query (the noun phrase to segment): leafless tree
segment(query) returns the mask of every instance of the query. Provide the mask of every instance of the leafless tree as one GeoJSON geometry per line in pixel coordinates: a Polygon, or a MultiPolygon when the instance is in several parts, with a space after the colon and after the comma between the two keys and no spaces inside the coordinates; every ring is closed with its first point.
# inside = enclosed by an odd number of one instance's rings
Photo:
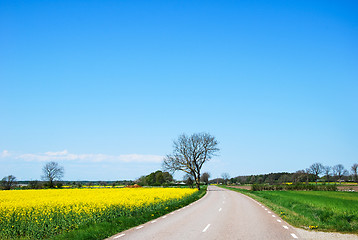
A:
{"type": "Polygon", "coordinates": [[[166,156],[163,161],[163,168],[168,171],[173,172],[178,171],[182,171],[193,176],[196,185],[198,190],[200,190],[200,172],[203,164],[211,159],[220,148],[217,147],[218,143],[214,136],[207,133],[197,133],[190,136],[183,134],[179,136],[177,140],[173,142],[173,147],[174,149],[172,154],[166,156]]]}
{"type": "Polygon", "coordinates": [[[43,174],[42,179],[49,182],[48,183],[48,184],[50,188],[54,188],[55,186],[55,181],[59,180],[63,177],[64,173],[64,168],[57,163],[52,161],[46,164],[45,165],[42,170],[43,170],[43,174]]]}
{"type": "Polygon", "coordinates": [[[16,182],[16,177],[12,175],[11,175],[4,177],[1,181],[1,187],[5,190],[9,190],[14,187],[17,183],[16,182]]]}
{"type": "Polygon", "coordinates": [[[230,177],[230,175],[229,174],[225,172],[226,173],[222,173],[222,175],[221,175],[225,183],[226,185],[228,181],[228,180],[230,177]]]}
{"type": "Polygon", "coordinates": [[[306,168],[305,170],[306,180],[306,184],[309,184],[309,177],[311,172],[309,168],[306,168]]]}
{"type": "Polygon", "coordinates": [[[309,172],[315,175],[316,185],[317,183],[317,182],[319,175],[323,172],[324,168],[324,166],[320,163],[315,163],[311,165],[309,169],[311,171],[309,172]]]}
{"type": "Polygon", "coordinates": [[[293,177],[293,182],[297,183],[298,182],[304,182],[306,178],[306,174],[305,170],[299,170],[295,172],[292,177],[293,177]]]}
{"type": "Polygon", "coordinates": [[[206,172],[205,171],[202,175],[200,180],[206,184],[207,185],[208,185],[210,176],[210,173],[206,172]]]}
{"type": "Polygon", "coordinates": [[[324,171],[327,183],[328,182],[329,182],[330,175],[332,168],[333,167],[328,166],[324,166],[324,171]]]}
{"type": "Polygon", "coordinates": [[[345,170],[344,166],[341,164],[337,164],[339,165],[335,165],[333,168],[333,172],[336,177],[337,177],[341,184],[342,178],[346,173],[347,175],[347,170],[345,170]]]}
{"type": "Polygon", "coordinates": [[[352,165],[351,169],[354,179],[354,181],[358,182],[358,177],[357,173],[358,169],[358,164],[356,163],[352,165]]]}
{"type": "Polygon", "coordinates": [[[192,178],[194,178],[189,174],[185,174],[183,178],[184,181],[186,185],[190,187],[191,188],[193,188],[193,184],[194,182],[192,178]]]}

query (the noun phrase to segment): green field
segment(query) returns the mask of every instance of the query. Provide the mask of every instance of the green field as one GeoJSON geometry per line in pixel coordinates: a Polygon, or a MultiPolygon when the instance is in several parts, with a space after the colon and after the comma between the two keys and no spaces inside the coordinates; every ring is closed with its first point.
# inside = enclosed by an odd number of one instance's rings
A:
{"type": "Polygon", "coordinates": [[[243,193],[263,203],[270,208],[285,220],[294,226],[309,229],[316,229],[323,231],[332,231],[343,232],[358,233],[358,192],[312,191],[254,191],[232,188],[227,188],[229,189],[243,193]]]}

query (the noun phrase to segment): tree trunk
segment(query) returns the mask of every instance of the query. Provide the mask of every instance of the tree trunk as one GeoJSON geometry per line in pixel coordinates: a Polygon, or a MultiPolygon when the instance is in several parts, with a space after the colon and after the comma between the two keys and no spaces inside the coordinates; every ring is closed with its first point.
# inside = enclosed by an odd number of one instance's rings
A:
{"type": "Polygon", "coordinates": [[[309,176],[310,175],[306,174],[306,184],[310,183],[309,182],[309,176]]]}
{"type": "Polygon", "coordinates": [[[199,173],[196,180],[196,185],[198,190],[200,190],[200,173],[199,173]]]}

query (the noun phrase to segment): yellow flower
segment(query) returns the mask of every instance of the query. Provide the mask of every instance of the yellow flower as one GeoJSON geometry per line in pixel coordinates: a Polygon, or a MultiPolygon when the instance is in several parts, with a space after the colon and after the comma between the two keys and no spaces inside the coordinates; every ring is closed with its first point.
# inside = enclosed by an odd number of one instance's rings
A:
{"type": "Polygon", "coordinates": [[[159,206],[173,200],[177,200],[190,195],[198,190],[186,188],[103,188],[95,188],[75,189],[68,188],[64,189],[28,190],[14,191],[0,191],[0,229],[7,229],[6,226],[11,226],[15,229],[22,226],[32,226],[29,231],[36,232],[36,228],[42,231],[44,224],[51,229],[61,229],[67,231],[76,228],[89,221],[95,221],[102,218],[114,218],[121,215],[130,215],[132,211],[136,211],[147,208],[151,211],[157,211],[159,206]]]}

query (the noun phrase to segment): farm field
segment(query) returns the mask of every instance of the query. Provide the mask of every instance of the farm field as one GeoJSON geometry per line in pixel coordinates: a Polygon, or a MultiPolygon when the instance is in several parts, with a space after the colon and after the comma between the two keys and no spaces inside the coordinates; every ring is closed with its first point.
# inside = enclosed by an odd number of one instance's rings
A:
{"type": "Polygon", "coordinates": [[[226,187],[226,188],[243,193],[263,203],[274,211],[292,225],[306,229],[316,229],[322,231],[333,231],[347,233],[358,233],[358,193],[356,192],[313,191],[252,191],[241,189],[226,187]]]}
{"type": "Polygon", "coordinates": [[[50,238],[61,239],[72,239],[77,235],[85,234],[89,231],[96,231],[88,235],[93,236],[93,239],[104,238],[119,231],[160,216],[170,211],[183,206],[201,197],[204,194],[194,189],[184,188],[132,188],[110,189],[105,188],[101,189],[61,189],[0,191],[0,239],[46,239],[50,238]],[[107,229],[101,229],[97,226],[103,226],[107,229]]]}

